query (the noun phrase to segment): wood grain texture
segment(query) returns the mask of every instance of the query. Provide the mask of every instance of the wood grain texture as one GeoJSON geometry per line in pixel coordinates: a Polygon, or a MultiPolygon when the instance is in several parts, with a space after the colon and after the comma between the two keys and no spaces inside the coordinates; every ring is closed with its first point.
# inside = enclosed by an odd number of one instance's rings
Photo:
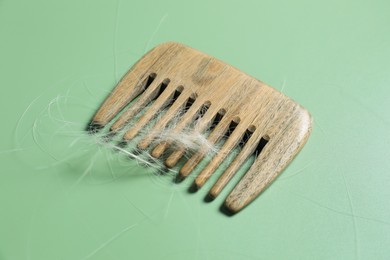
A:
{"type": "MultiPolygon", "coordinates": [[[[208,137],[210,142],[215,143],[225,135],[232,121],[238,122],[233,132],[229,134],[223,146],[195,180],[196,186],[201,187],[215,171],[223,160],[235,149],[246,132],[250,129],[251,135],[236,157],[209,192],[213,197],[217,196],[246,160],[254,154],[262,138],[266,138],[268,142],[245,175],[227,197],[225,204],[232,212],[237,212],[254,200],[283,170],[304,145],[311,131],[312,120],[310,114],[297,103],[271,87],[225,63],[198,51],[178,43],[170,42],[157,46],[137,62],[122,79],[94,116],[90,125],[92,129],[103,127],[129,103],[139,96],[135,107],[129,107],[113,125],[113,131],[120,129],[137,113],[155,98],[163,81],[169,82],[166,88],[134,127],[125,134],[124,139],[133,138],[138,132],[138,127],[143,127],[152,118],[152,114],[159,112],[178,86],[182,86],[181,94],[164,115],[154,126],[152,134],[162,129],[191,96],[195,100],[188,112],[172,131],[179,131],[191,123],[196,112],[206,103],[209,107],[208,114],[199,120],[202,132],[221,109],[225,111],[221,120],[208,137]],[[151,74],[155,78],[148,86],[151,74]]],[[[200,150],[191,157],[179,172],[182,176],[186,177],[208,152],[200,150]]],[[[177,148],[165,163],[169,166],[174,166],[184,153],[183,148],[177,148]]],[[[170,142],[164,142],[154,149],[154,155],[158,158],[169,146],[170,142]]],[[[146,136],[139,144],[139,148],[146,149],[151,143],[153,136],[146,136]]]]}

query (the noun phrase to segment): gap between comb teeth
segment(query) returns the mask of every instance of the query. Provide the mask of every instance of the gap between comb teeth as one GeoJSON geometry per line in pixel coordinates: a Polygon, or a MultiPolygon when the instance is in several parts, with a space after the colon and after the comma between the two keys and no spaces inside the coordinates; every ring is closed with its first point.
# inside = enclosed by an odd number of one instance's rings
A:
{"type": "MultiPolygon", "coordinates": [[[[224,188],[240,169],[244,163],[252,158],[257,158],[266,145],[268,143],[269,139],[268,135],[261,137],[259,141],[254,135],[254,130],[253,132],[248,129],[247,132],[250,136],[248,136],[246,140],[243,140],[242,149],[219,177],[215,184],[212,187],[209,192],[209,196],[213,199],[217,197],[224,188]]],[[[251,162],[251,166],[253,164],[255,159],[251,162]]]]}

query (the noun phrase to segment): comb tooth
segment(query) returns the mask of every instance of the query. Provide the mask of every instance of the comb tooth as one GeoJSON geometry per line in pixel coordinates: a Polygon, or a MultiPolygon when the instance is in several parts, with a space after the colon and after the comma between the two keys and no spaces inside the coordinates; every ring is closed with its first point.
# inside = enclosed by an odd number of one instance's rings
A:
{"type": "Polygon", "coordinates": [[[125,140],[130,140],[135,137],[142,128],[151,121],[156,114],[157,113],[161,111],[165,106],[167,106],[172,99],[175,94],[175,92],[180,92],[181,87],[180,87],[175,90],[171,89],[173,88],[168,88],[162,92],[162,93],[156,100],[152,105],[132,127],[126,132],[123,138],[125,140]]]}
{"type": "Polygon", "coordinates": [[[96,127],[103,127],[114,117],[128,104],[142,92],[144,85],[145,79],[151,72],[151,65],[153,65],[163,57],[167,56],[169,57],[182,48],[179,44],[165,43],[153,49],[138,62],[126,74],[117,85],[113,91],[107,98],[92,119],[91,124],[96,127]]]}
{"type": "Polygon", "coordinates": [[[170,106],[168,110],[162,117],[153,127],[149,134],[146,135],[138,144],[138,148],[141,149],[145,149],[149,147],[155,137],[156,133],[161,133],[162,131],[171,120],[182,108],[186,103],[189,97],[189,94],[183,93],[186,91],[185,88],[183,92],[174,103],[170,106]]]}
{"type": "MultiPolygon", "coordinates": [[[[174,137],[175,134],[180,134],[181,131],[194,120],[197,115],[198,111],[202,108],[199,105],[200,102],[197,99],[186,112],[180,120],[180,121],[174,129],[172,129],[171,133],[174,137]]],[[[153,157],[158,158],[163,154],[166,149],[170,146],[172,142],[170,141],[164,141],[160,143],[153,149],[152,154],[153,157]]]]}
{"type": "MultiPolygon", "coordinates": [[[[191,156],[191,157],[184,165],[180,170],[179,174],[181,179],[182,178],[187,177],[190,173],[196,166],[204,157],[207,153],[208,151],[204,149],[203,149],[191,156]]],[[[219,141],[223,136],[226,131],[228,130],[230,122],[225,116],[217,125],[211,133],[207,139],[209,143],[213,145],[219,141]]]]}
{"type": "Polygon", "coordinates": [[[111,127],[110,131],[114,132],[114,133],[123,128],[125,124],[129,122],[132,118],[148,105],[158,94],[160,89],[165,87],[169,84],[169,80],[165,79],[161,82],[157,77],[153,82],[145,91],[134,104],[132,104],[130,108],[123,112],[123,113],[115,122],[111,127]]]}
{"type": "Polygon", "coordinates": [[[105,125],[117,114],[127,105],[143,92],[145,88],[149,86],[148,84],[153,82],[155,77],[153,73],[142,79],[138,78],[130,72],[118,85],[116,89],[110,95],[99,109],[92,121],[94,124],[99,125],[103,127],[105,125]],[[127,98],[123,97],[124,92],[127,98]]]}
{"type": "Polygon", "coordinates": [[[167,159],[165,162],[165,165],[170,168],[174,167],[180,159],[185,153],[185,148],[181,147],[178,147],[167,159]]]}
{"type": "Polygon", "coordinates": [[[181,147],[178,147],[175,151],[174,150],[170,156],[169,156],[165,162],[165,165],[170,168],[174,167],[180,159],[184,154],[185,152],[185,148],[181,147]]]}
{"type": "MultiPolygon", "coordinates": [[[[282,151],[278,151],[277,142],[272,138],[265,149],[255,161],[248,171],[243,177],[226,199],[225,204],[232,212],[236,212],[243,208],[267,187],[270,183],[277,175],[281,171],[285,164],[279,164],[278,166],[278,161],[281,160],[280,156],[282,151]]],[[[285,147],[278,147],[281,148],[287,148],[285,147]]]]}
{"type": "MultiPolygon", "coordinates": [[[[194,132],[199,133],[203,133],[210,125],[211,124],[213,119],[216,115],[217,110],[218,108],[214,106],[209,108],[204,116],[200,120],[195,129],[194,132]]],[[[180,146],[174,151],[172,153],[167,159],[165,163],[167,167],[174,167],[183,155],[184,155],[185,151],[185,147],[180,146]]]]}
{"type": "Polygon", "coordinates": [[[284,122],[282,127],[275,136],[271,136],[270,140],[256,159],[253,164],[247,172],[229,195],[225,201],[225,206],[231,211],[235,213],[242,209],[257,197],[260,193],[266,189],[271,182],[275,179],[294,157],[304,145],[310,133],[311,125],[311,116],[305,111],[301,111],[299,120],[284,122]]]}
{"type": "MultiPolygon", "coordinates": [[[[222,190],[231,179],[236,173],[248,157],[254,154],[258,144],[262,138],[258,132],[254,132],[246,143],[242,150],[240,152],[233,161],[219,178],[210,190],[209,194],[212,198],[216,198],[222,190]]],[[[265,140],[267,139],[269,138],[265,138],[265,140]]]]}
{"type": "Polygon", "coordinates": [[[221,149],[213,158],[210,162],[201,172],[196,178],[195,180],[195,184],[198,189],[201,188],[204,184],[215,171],[219,166],[224,159],[228,156],[233,149],[237,146],[241,139],[246,128],[240,127],[240,123],[237,127],[228,138],[225,143],[221,149]]]}

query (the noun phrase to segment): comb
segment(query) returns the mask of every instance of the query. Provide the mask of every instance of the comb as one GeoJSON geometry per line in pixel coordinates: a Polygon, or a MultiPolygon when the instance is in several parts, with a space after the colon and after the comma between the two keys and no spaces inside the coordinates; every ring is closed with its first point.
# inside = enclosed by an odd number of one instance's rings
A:
{"type": "MultiPolygon", "coordinates": [[[[168,139],[152,146],[154,135],[167,126],[175,113],[192,103],[172,130],[173,134],[178,133],[192,122],[202,107],[207,107],[197,125],[198,132],[212,129],[207,137],[208,142],[215,144],[225,137],[224,143],[193,181],[196,188],[201,188],[234,149],[241,145],[240,150],[209,191],[210,198],[216,198],[248,158],[255,155],[253,163],[235,186],[225,200],[224,205],[232,213],[237,212],[254,200],[283,170],[304,145],[310,134],[312,121],[309,113],[303,107],[275,89],[227,64],[192,48],[175,42],[167,42],[159,45],[141,58],[124,76],[97,111],[89,125],[89,131],[97,131],[111,122],[110,133],[117,133],[141,112],[142,108],[148,109],[125,132],[121,138],[126,142],[134,138],[142,128],[151,123],[156,114],[163,109],[167,109],[166,113],[153,123],[152,130],[138,142],[138,149],[150,149],[152,157],[159,158],[173,144],[168,139]]],[[[188,157],[178,173],[179,178],[186,178],[209,152],[201,148],[188,157]]],[[[171,150],[164,163],[168,167],[174,167],[186,152],[184,146],[171,150]]]]}

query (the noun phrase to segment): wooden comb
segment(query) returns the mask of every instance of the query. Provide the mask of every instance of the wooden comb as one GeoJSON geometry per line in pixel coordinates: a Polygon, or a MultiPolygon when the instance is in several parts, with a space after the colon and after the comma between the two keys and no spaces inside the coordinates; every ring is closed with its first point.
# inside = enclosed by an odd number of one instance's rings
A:
{"type": "MultiPolygon", "coordinates": [[[[225,206],[234,213],[240,210],[253,200],[277,177],[304,145],[311,131],[311,116],[303,107],[273,88],[225,63],[191,48],[178,43],[168,42],[159,45],[146,54],[131,68],[104,102],[95,115],[89,125],[89,131],[95,131],[104,127],[128,105],[133,101],[130,107],[125,110],[111,126],[110,131],[115,134],[121,129],[144,108],[149,105],[146,111],[123,136],[123,141],[128,141],[136,136],[141,129],[151,122],[155,115],[165,108],[167,112],[153,124],[153,131],[144,136],[138,144],[138,148],[145,149],[151,145],[154,134],[165,127],[176,113],[191,100],[191,105],[172,131],[178,133],[193,121],[200,108],[206,106],[207,110],[197,124],[198,131],[206,131],[217,117],[220,118],[206,139],[211,143],[217,143],[229,131],[228,136],[220,149],[196,177],[194,184],[198,189],[202,186],[228,156],[230,152],[238,146],[246,135],[245,143],[211,189],[209,193],[212,198],[216,197],[248,158],[256,154],[254,162],[225,200],[225,206]]],[[[207,149],[200,149],[189,157],[178,173],[183,178],[189,175],[206,155],[207,149]]],[[[175,147],[164,163],[169,167],[175,166],[185,153],[185,147],[175,147]]],[[[171,141],[162,141],[153,148],[150,154],[157,158],[171,145],[171,141]]]]}

